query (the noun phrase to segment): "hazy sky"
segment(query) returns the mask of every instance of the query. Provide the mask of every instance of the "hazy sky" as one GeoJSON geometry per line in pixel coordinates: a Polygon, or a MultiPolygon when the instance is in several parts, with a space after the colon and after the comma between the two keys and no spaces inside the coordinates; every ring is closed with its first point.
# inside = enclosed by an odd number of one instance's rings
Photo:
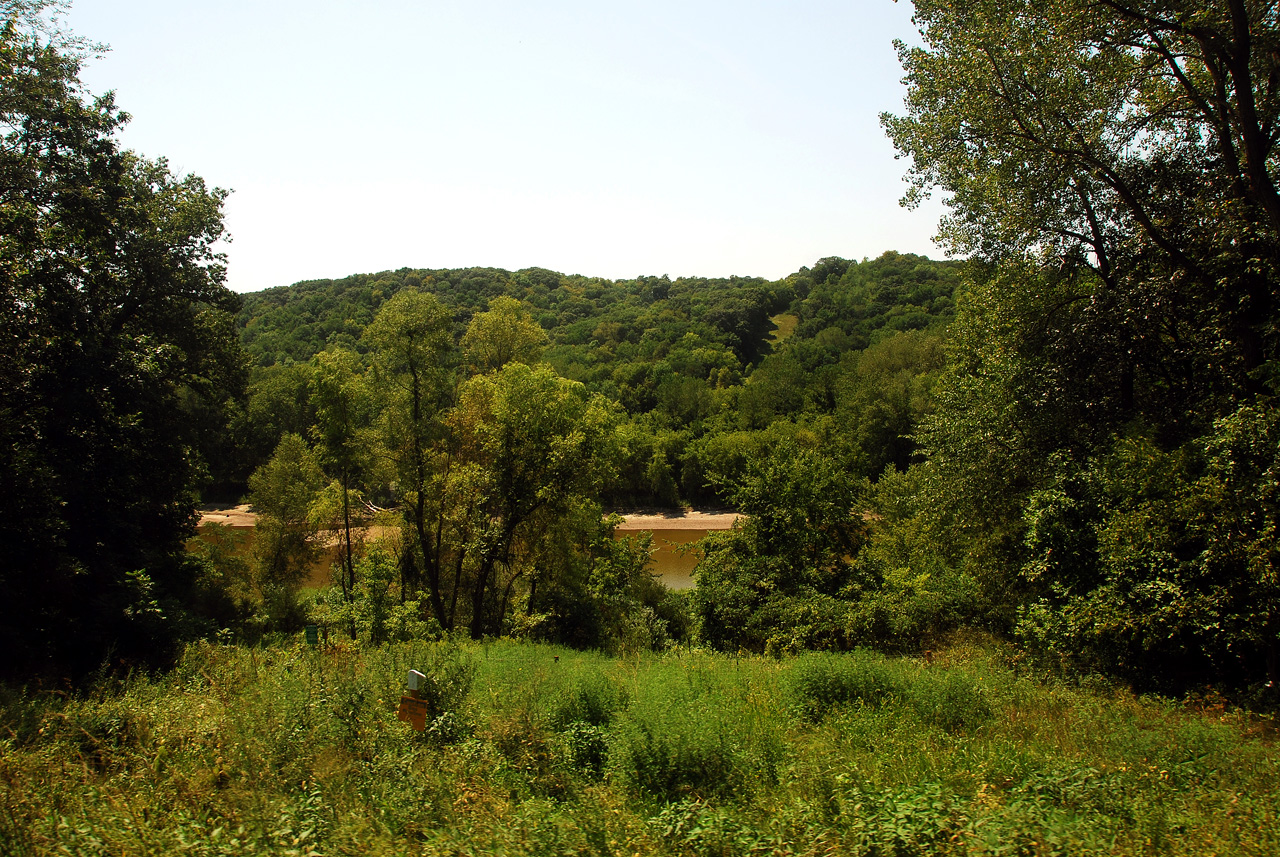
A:
{"type": "Polygon", "coordinates": [[[793,0],[789,2],[626,0],[473,0],[305,0],[77,0],[63,23],[77,34],[112,47],[82,73],[91,92],[115,89],[119,105],[135,117],[125,133],[125,145],[234,191],[227,205],[229,284],[238,292],[401,267],[537,267],[611,278],[656,275],[780,277],[825,256],[874,257],[889,249],[940,256],[932,242],[939,206],[909,212],[899,207],[904,169],[878,123],[880,110],[901,110],[903,87],[892,39],[915,37],[906,0],[793,0]]]}

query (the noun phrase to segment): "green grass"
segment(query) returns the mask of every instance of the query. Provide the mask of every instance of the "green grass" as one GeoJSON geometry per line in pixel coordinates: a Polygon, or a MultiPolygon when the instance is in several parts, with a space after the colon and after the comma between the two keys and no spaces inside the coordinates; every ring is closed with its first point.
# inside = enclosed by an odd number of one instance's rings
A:
{"type": "Polygon", "coordinates": [[[769,318],[775,326],[775,330],[771,332],[769,339],[770,344],[776,347],[780,345],[793,335],[799,323],[799,317],[791,313],[782,313],[769,318]]]}
{"type": "Polygon", "coordinates": [[[1280,763],[1270,721],[1225,710],[1038,681],[1010,670],[992,646],[955,646],[927,663],[860,652],[776,660],[684,651],[624,658],[500,641],[487,644],[417,643],[373,649],[342,646],[316,652],[301,645],[255,650],[204,644],[190,647],[178,669],[160,678],[136,677],[67,696],[9,690],[0,695],[0,855],[495,854],[743,855],[754,854],[1280,854],[1280,763]],[[405,672],[410,666],[427,673],[431,708],[427,730],[417,734],[394,716],[405,672]]]}

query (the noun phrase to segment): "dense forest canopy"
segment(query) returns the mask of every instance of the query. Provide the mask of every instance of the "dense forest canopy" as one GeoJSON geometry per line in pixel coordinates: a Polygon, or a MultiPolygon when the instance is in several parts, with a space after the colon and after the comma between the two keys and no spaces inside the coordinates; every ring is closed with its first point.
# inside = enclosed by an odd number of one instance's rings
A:
{"type": "MultiPolygon", "coordinates": [[[[536,269],[401,270],[328,281],[309,281],[246,296],[238,317],[245,349],[253,364],[253,384],[245,419],[251,445],[218,476],[233,491],[287,430],[305,434],[310,418],[300,386],[307,362],[326,348],[347,347],[374,360],[364,332],[386,303],[405,290],[431,295],[449,315],[453,338],[459,342],[472,319],[498,301],[512,301],[546,334],[542,358],[561,375],[618,404],[625,411],[632,441],[622,477],[604,488],[613,504],[674,505],[680,501],[724,503],[727,498],[710,483],[706,465],[716,449],[781,420],[791,424],[822,424],[842,409],[870,409],[868,388],[889,379],[871,375],[872,353],[859,371],[855,358],[872,346],[902,362],[894,372],[913,371],[914,349],[930,350],[928,372],[940,368],[939,334],[953,315],[959,265],[889,252],[876,260],[825,259],[778,282],[751,278],[708,279],[651,277],[616,282],[536,269]]],[[[925,407],[919,397],[881,408],[881,426],[865,422],[858,430],[879,435],[892,449],[849,449],[849,455],[861,455],[860,475],[877,476],[889,459],[905,466],[913,448],[905,438],[911,407],[925,407]]]]}
{"type": "MultiPolygon", "coordinates": [[[[292,508],[279,487],[281,469],[299,468],[292,484],[313,484],[313,516],[342,531],[337,586],[342,599],[321,612],[357,633],[359,604],[370,599],[360,580],[378,572],[399,593],[400,609],[445,631],[465,629],[473,636],[512,632],[587,645],[655,645],[691,634],[689,613],[644,574],[645,546],[619,548],[602,508],[715,503],[744,509],[740,485],[777,446],[799,451],[823,484],[838,484],[846,501],[826,518],[851,536],[830,543],[830,550],[854,549],[860,529],[835,519],[860,515],[851,505],[885,468],[904,468],[914,455],[913,428],[931,406],[931,385],[944,366],[943,334],[953,315],[960,265],[889,252],[874,261],[827,258],[780,281],[651,277],[615,282],[534,269],[405,270],[310,282],[245,296],[238,320],[252,373],[246,405],[230,427],[231,446],[208,489],[237,495],[248,477],[260,516],[256,582],[239,588],[269,625],[299,621],[290,591],[318,526],[291,512],[293,527],[268,510],[292,508]],[[376,509],[396,510],[402,537],[390,548],[361,548],[376,509]],[[390,578],[368,563],[379,549],[395,554],[390,578]],[[311,453],[332,482],[327,488],[312,479],[311,453]]],[[[805,600],[809,588],[783,587],[784,598],[805,600]]],[[[826,528],[800,511],[793,525],[826,528]]],[[[818,555],[807,551],[790,558],[804,565],[818,555]]],[[[787,541],[775,531],[774,549],[787,541]]]]}

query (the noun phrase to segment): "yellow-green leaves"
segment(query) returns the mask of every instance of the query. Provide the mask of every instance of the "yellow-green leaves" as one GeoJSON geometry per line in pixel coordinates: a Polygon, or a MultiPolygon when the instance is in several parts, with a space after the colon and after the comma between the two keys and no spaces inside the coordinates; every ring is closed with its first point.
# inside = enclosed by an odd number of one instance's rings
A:
{"type": "Polygon", "coordinates": [[[531,318],[519,301],[509,297],[497,297],[490,302],[488,311],[476,314],[463,337],[462,344],[467,361],[479,373],[496,371],[512,362],[531,364],[537,362],[547,341],[546,332],[531,318]]]}

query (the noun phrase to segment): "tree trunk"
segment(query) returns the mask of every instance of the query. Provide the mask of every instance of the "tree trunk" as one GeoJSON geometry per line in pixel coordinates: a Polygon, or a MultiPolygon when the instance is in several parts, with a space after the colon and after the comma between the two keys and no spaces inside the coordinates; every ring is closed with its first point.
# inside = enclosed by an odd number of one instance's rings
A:
{"type": "Polygon", "coordinates": [[[492,573],[494,560],[491,556],[484,556],[480,564],[472,593],[472,613],[470,627],[470,635],[473,640],[483,639],[485,629],[484,622],[484,602],[489,578],[492,573]]]}

